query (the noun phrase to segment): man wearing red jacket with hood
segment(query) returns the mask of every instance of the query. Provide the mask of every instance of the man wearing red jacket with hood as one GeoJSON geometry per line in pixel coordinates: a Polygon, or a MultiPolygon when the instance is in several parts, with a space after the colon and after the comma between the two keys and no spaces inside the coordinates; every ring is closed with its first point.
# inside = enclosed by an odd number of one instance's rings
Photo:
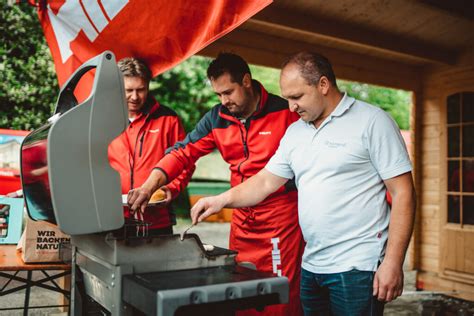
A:
{"type": "MultiPolygon", "coordinates": [[[[252,79],[248,64],[239,56],[228,53],[221,53],[209,66],[207,73],[213,89],[221,102],[204,115],[196,127],[182,142],[178,142],[170,152],[158,163],[148,179],[142,186],[129,193],[128,201],[133,210],[142,209],[147,205],[153,190],[176,178],[182,170],[194,165],[196,160],[217,148],[226,162],[230,164],[231,176],[231,186],[235,186],[259,172],[266,164],[275,152],[288,126],[298,119],[298,115],[289,111],[288,102],[277,96],[268,93],[260,83],[252,79]]],[[[263,313],[252,310],[237,314],[254,315],[302,315],[299,297],[299,284],[301,260],[304,244],[298,223],[297,206],[297,193],[293,185],[283,187],[256,206],[234,210],[232,219],[229,245],[231,249],[238,251],[237,262],[252,262],[258,270],[269,272],[288,277],[290,282],[289,304],[283,304],[266,307],[263,313]]]]}
{"type": "MultiPolygon", "coordinates": [[[[185,137],[185,131],[176,113],[169,108],[158,103],[149,93],[149,82],[152,76],[150,71],[146,64],[135,58],[124,58],[118,62],[118,66],[123,75],[129,120],[129,124],[125,131],[109,145],[108,153],[111,166],[120,173],[122,190],[122,194],[127,194],[130,190],[139,187],[143,184],[154,167],[164,155],[166,149],[185,137]]],[[[176,223],[174,214],[169,203],[188,183],[195,168],[194,164],[190,164],[187,169],[179,174],[174,181],[162,188],[167,194],[167,205],[154,206],[150,205],[143,209],[143,221],[150,223],[148,235],[173,234],[172,226],[176,223]]],[[[127,208],[124,217],[132,216],[127,208]]]]}

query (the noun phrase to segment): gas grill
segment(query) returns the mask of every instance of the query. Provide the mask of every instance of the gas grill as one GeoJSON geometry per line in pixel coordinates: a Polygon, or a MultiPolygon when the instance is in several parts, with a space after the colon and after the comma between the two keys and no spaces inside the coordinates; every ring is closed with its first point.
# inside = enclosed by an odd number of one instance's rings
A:
{"type": "Polygon", "coordinates": [[[179,235],[147,236],[146,223],[124,219],[119,174],[109,166],[107,151],[109,143],[127,127],[128,119],[122,76],[116,65],[115,56],[110,52],[105,52],[81,66],[64,85],[60,93],[54,114],[47,123],[27,136],[22,144],[21,155],[21,174],[26,206],[30,217],[35,220],[44,220],[58,225],[61,230],[71,235],[72,267],[71,315],[90,314],[99,309],[101,314],[122,315],[196,315],[205,311],[208,315],[232,314],[234,310],[253,308],[262,309],[268,305],[288,302],[288,282],[286,278],[256,271],[247,265],[238,265],[235,260],[236,252],[215,246],[211,251],[206,250],[197,234],[186,234],[182,240],[179,235]],[[79,105],[72,93],[81,77],[87,72],[95,69],[93,88],[89,97],[79,105]]]}

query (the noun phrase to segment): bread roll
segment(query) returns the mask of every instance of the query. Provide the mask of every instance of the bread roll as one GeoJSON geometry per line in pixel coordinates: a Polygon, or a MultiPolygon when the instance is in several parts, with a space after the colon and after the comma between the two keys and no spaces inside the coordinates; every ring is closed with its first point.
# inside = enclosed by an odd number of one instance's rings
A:
{"type": "Polygon", "coordinates": [[[149,203],[156,203],[165,199],[166,197],[166,192],[160,189],[159,189],[153,193],[150,199],[149,203]]]}

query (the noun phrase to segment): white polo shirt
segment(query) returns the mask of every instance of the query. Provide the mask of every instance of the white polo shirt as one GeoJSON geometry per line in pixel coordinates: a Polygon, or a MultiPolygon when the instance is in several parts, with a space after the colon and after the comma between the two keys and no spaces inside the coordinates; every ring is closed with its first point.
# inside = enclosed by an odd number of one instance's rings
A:
{"type": "Polygon", "coordinates": [[[386,190],[383,181],[410,171],[411,165],[403,139],[396,124],[389,115],[379,108],[345,95],[329,117],[316,129],[312,123],[306,123],[301,119],[290,125],[280,143],[278,150],[265,167],[269,171],[278,176],[290,179],[294,177],[298,188],[299,221],[306,243],[302,266],[306,270],[315,273],[337,273],[356,269],[364,271],[376,271],[378,264],[383,258],[388,233],[389,215],[390,210],[386,200],[386,190]]]}

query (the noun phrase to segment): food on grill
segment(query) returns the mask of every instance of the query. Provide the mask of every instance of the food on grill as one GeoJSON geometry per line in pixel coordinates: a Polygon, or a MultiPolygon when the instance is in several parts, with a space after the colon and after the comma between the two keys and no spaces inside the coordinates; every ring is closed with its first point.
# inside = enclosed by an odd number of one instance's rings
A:
{"type": "Polygon", "coordinates": [[[207,244],[203,244],[203,247],[206,252],[210,252],[214,250],[215,247],[213,245],[207,244]]]}

